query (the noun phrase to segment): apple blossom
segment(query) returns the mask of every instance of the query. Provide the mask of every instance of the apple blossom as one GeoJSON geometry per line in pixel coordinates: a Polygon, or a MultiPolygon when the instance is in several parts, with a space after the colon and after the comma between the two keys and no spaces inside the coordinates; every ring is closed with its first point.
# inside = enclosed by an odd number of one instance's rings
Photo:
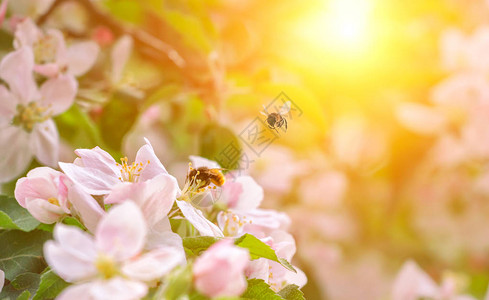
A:
{"type": "Polygon", "coordinates": [[[422,270],[419,267],[414,261],[408,261],[402,267],[394,281],[392,293],[392,300],[414,300],[425,297],[432,299],[474,300],[476,299],[467,295],[459,295],[457,289],[456,283],[451,279],[445,280],[440,287],[422,270]]]}
{"type": "Polygon", "coordinates": [[[55,29],[50,29],[44,32],[36,26],[32,20],[28,18],[18,24],[15,33],[15,38],[14,45],[16,49],[22,47],[29,47],[33,49],[35,63],[34,70],[39,73],[45,76],[50,77],[56,76],[61,73],[65,73],[76,77],[84,74],[92,67],[95,62],[99,52],[99,47],[94,41],[87,41],[75,43],[67,47],[62,33],[55,29]]]}
{"type": "Polygon", "coordinates": [[[196,259],[193,269],[193,276],[196,289],[201,293],[209,297],[240,296],[245,290],[247,285],[244,271],[250,258],[248,252],[244,249],[233,245],[232,240],[222,240],[209,247],[203,254],[196,259]]]}
{"type": "Polygon", "coordinates": [[[19,204],[24,207],[38,220],[43,223],[53,223],[70,214],[79,217],[84,224],[89,230],[93,231],[104,212],[95,199],[82,191],[77,187],[73,185],[65,174],[47,167],[39,167],[28,172],[27,176],[19,179],[16,184],[15,192],[15,196],[19,204]]]}
{"type": "Polygon", "coordinates": [[[77,88],[77,83],[73,78],[63,75],[45,81],[38,91],[32,72],[34,65],[33,55],[30,48],[23,47],[6,55],[0,63],[0,76],[8,85],[10,89],[0,84],[0,96],[2,100],[0,104],[0,143],[2,147],[3,154],[0,160],[0,182],[6,182],[18,176],[29,164],[33,155],[42,163],[54,167],[58,158],[59,137],[56,126],[51,117],[60,114],[69,108],[73,103],[77,88]]]}
{"type": "Polygon", "coordinates": [[[93,237],[77,228],[60,224],[56,225],[54,232],[55,241],[48,241],[44,246],[44,252],[46,260],[53,270],[65,280],[75,284],[68,287],[59,295],[59,299],[73,299],[80,295],[84,295],[89,299],[107,299],[108,295],[120,299],[139,299],[147,293],[147,282],[158,280],[178,265],[184,262],[185,254],[174,247],[163,247],[155,248],[149,251],[144,251],[148,230],[142,213],[137,205],[129,200],[112,208],[100,221],[93,237]]]}
{"type": "Polygon", "coordinates": [[[117,163],[107,152],[98,147],[91,149],[78,149],[74,152],[79,156],[74,163],[59,163],[60,167],[69,178],[75,183],[79,185],[87,192],[93,195],[103,195],[107,194],[118,184],[122,182],[143,182],[153,178],[160,174],[169,174],[156,156],[149,141],[146,138],[146,144],[141,147],[138,151],[135,160],[132,164],[128,164],[127,157],[121,159],[121,164],[117,163]]]}

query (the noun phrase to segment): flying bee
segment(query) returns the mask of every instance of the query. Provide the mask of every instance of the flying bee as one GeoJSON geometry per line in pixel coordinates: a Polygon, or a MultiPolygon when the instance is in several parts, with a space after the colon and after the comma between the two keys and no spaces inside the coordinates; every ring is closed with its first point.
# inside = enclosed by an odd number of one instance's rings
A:
{"type": "Polygon", "coordinates": [[[290,111],[291,105],[291,101],[286,101],[283,106],[281,106],[278,113],[275,112],[269,113],[264,105],[263,104],[264,111],[261,111],[261,114],[265,115],[267,118],[266,117],[266,122],[269,128],[272,129],[276,130],[278,134],[277,128],[280,128],[285,125],[285,132],[287,129],[287,121],[284,115],[285,115],[290,111]]]}
{"type": "Polygon", "coordinates": [[[225,177],[221,171],[225,169],[217,168],[209,168],[204,166],[197,168],[191,168],[187,175],[186,181],[191,181],[198,182],[200,189],[204,188],[208,186],[212,183],[218,186],[222,186],[225,182],[225,177]]]}

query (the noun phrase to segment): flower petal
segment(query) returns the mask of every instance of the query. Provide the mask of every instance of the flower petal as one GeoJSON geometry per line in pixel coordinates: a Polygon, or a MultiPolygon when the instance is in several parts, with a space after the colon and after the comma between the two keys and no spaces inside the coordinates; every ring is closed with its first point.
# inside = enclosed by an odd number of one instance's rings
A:
{"type": "Polygon", "coordinates": [[[121,80],[123,71],[132,51],[133,45],[133,39],[128,35],[124,35],[115,43],[113,47],[111,52],[112,72],[112,82],[117,83],[121,80]]]}
{"type": "Polygon", "coordinates": [[[221,191],[222,191],[221,198],[228,206],[230,208],[243,211],[248,210],[255,209],[259,207],[263,199],[264,194],[263,189],[252,177],[248,176],[238,176],[234,182],[229,180],[222,186],[221,191]]]}
{"type": "Polygon", "coordinates": [[[35,23],[30,18],[26,18],[16,26],[15,37],[14,45],[16,49],[20,48],[24,46],[32,47],[34,43],[40,39],[42,35],[42,33],[35,23]]]}
{"type": "Polygon", "coordinates": [[[445,124],[445,119],[443,115],[438,111],[430,107],[414,103],[404,103],[398,107],[397,111],[397,115],[399,120],[404,126],[413,131],[422,134],[433,134],[439,132],[445,124]]]}
{"type": "Polygon", "coordinates": [[[185,201],[176,200],[177,205],[180,209],[182,213],[185,217],[199,232],[203,236],[207,236],[222,237],[224,236],[221,230],[213,223],[204,217],[201,211],[192,206],[191,204],[185,201]]]}
{"type": "Polygon", "coordinates": [[[97,254],[92,236],[74,226],[67,226],[63,224],[57,224],[54,230],[54,237],[60,246],[66,251],[78,258],[87,261],[92,261],[96,258],[97,254]]]}
{"type": "Polygon", "coordinates": [[[0,100],[1,98],[0,105],[0,126],[5,126],[9,124],[14,116],[16,112],[16,108],[17,100],[4,85],[0,85],[0,100]]]}
{"type": "Polygon", "coordinates": [[[59,154],[59,136],[54,120],[50,119],[42,123],[37,124],[32,132],[31,137],[31,144],[32,150],[39,161],[43,164],[54,167],[57,165],[59,154]]]}
{"type": "Polygon", "coordinates": [[[21,47],[21,48],[6,55],[0,63],[0,76],[9,86],[11,91],[17,96],[19,101],[25,104],[35,99],[38,93],[36,84],[32,72],[34,67],[34,57],[31,49],[26,47],[21,47]]]}
{"type": "Polygon", "coordinates": [[[121,261],[131,258],[138,254],[143,248],[147,232],[146,224],[143,216],[139,208],[136,204],[131,201],[127,201],[112,208],[109,212],[100,222],[97,228],[95,236],[97,248],[107,254],[113,256],[116,260],[121,261]]]}
{"type": "Polygon", "coordinates": [[[120,182],[117,178],[109,176],[105,173],[98,169],[92,168],[87,168],[83,167],[70,163],[65,163],[59,162],[59,166],[68,177],[75,183],[79,185],[88,193],[94,195],[101,195],[108,194],[111,190],[114,185],[120,182]]]}
{"type": "Polygon", "coordinates": [[[177,233],[172,232],[170,223],[168,218],[164,218],[150,228],[147,238],[145,248],[148,249],[154,249],[164,247],[172,247],[179,250],[184,251],[182,239],[177,233]]]}
{"type": "Polygon", "coordinates": [[[55,184],[54,179],[63,174],[60,172],[55,170],[48,167],[38,167],[28,172],[27,177],[20,178],[16,183],[15,193],[15,197],[21,206],[25,207],[25,202],[27,198],[36,198],[47,199],[51,197],[58,197],[58,189],[55,184]]]}
{"type": "Polygon", "coordinates": [[[0,129],[0,151],[2,154],[0,157],[0,182],[7,182],[19,176],[27,167],[30,163],[33,154],[29,145],[29,134],[25,131],[18,127],[13,126],[9,126],[0,129]]]}
{"type": "Polygon", "coordinates": [[[92,41],[87,41],[85,42],[81,42],[70,46],[67,51],[67,58],[68,70],[69,74],[77,77],[82,75],[86,73],[94,64],[98,56],[100,50],[98,44],[92,41]]]}
{"type": "Polygon", "coordinates": [[[25,202],[25,206],[31,215],[42,223],[51,224],[61,219],[65,213],[61,207],[54,204],[52,204],[45,199],[35,198],[37,199],[27,199],[25,202]]]}
{"type": "Polygon", "coordinates": [[[71,211],[76,215],[80,216],[83,223],[91,233],[95,231],[100,220],[105,215],[105,211],[101,208],[97,201],[90,195],[82,190],[79,186],[73,185],[69,190],[69,199],[73,206],[71,211]]]}
{"type": "Polygon", "coordinates": [[[91,262],[77,258],[53,241],[47,241],[44,245],[44,256],[49,265],[60,277],[69,282],[76,282],[82,280],[87,279],[96,275],[97,271],[91,262]]]}
{"type": "Polygon", "coordinates": [[[192,167],[195,168],[203,167],[214,168],[221,168],[221,166],[216,162],[199,156],[195,156],[191,155],[189,157],[192,163],[192,167]]]}
{"type": "Polygon", "coordinates": [[[48,111],[53,115],[57,115],[65,111],[70,108],[74,101],[77,91],[78,84],[74,77],[67,75],[62,75],[55,78],[48,79],[40,88],[41,97],[41,101],[42,105],[48,107],[48,111]]]}
{"type": "Polygon", "coordinates": [[[5,275],[4,271],[0,270],[0,292],[2,291],[4,284],[5,279],[5,275]]]}
{"type": "Polygon", "coordinates": [[[122,268],[122,272],[130,278],[145,281],[151,281],[161,277],[169,272],[178,265],[185,262],[185,256],[184,252],[171,247],[161,248],[153,250],[124,265],[122,268]]]}
{"type": "Polygon", "coordinates": [[[45,64],[36,64],[34,67],[34,71],[39,74],[43,75],[47,77],[53,77],[57,76],[60,72],[60,68],[58,64],[54,63],[47,63],[45,64]]]}
{"type": "Polygon", "coordinates": [[[174,177],[166,174],[161,174],[154,178],[144,182],[138,183],[121,183],[115,186],[105,200],[106,204],[121,203],[128,199],[132,200],[140,207],[149,227],[152,226],[162,219],[167,215],[174,203],[178,190],[178,185],[174,177]]]}
{"type": "Polygon", "coordinates": [[[107,152],[97,146],[91,149],[78,149],[74,151],[80,158],[83,163],[83,167],[99,169],[105,173],[109,176],[116,177],[120,176],[120,169],[117,165],[113,157],[107,152]]]}
{"type": "Polygon", "coordinates": [[[144,166],[144,168],[140,174],[140,180],[144,181],[153,178],[158,175],[163,174],[168,174],[168,173],[156,155],[149,141],[145,138],[146,144],[141,147],[136,154],[135,163],[142,163],[144,166]]]}
{"type": "Polygon", "coordinates": [[[437,285],[415,262],[410,260],[404,264],[393,283],[392,298],[393,300],[414,299],[422,297],[437,298],[438,294],[439,294],[437,285]]]}
{"type": "Polygon", "coordinates": [[[102,281],[102,280],[94,282],[91,286],[90,293],[93,299],[100,300],[116,299],[121,300],[136,300],[141,299],[147,294],[148,288],[145,284],[141,283],[142,282],[128,280],[118,277],[111,279],[102,281]]]}
{"type": "Polygon", "coordinates": [[[91,286],[92,288],[92,284],[90,281],[89,283],[81,284],[77,284],[66,287],[56,298],[58,300],[67,300],[78,299],[91,300],[95,300],[94,298],[90,296],[91,286]]]}

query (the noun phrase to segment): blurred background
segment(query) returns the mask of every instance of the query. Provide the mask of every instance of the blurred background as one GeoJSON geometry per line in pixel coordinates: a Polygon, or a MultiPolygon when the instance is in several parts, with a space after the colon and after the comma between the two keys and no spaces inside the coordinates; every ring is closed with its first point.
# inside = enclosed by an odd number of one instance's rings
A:
{"type": "MultiPolygon", "coordinates": [[[[63,161],[72,161],[74,148],[101,146],[116,156],[135,153],[147,136],[169,172],[184,180],[190,155],[201,155],[215,160],[229,144],[237,145],[239,163],[222,162],[223,168],[238,169],[253,176],[266,192],[263,206],[287,212],[292,220],[290,230],[296,238],[297,250],[294,263],[307,273],[309,281],[303,290],[307,299],[388,299],[395,276],[405,261],[413,258],[437,283],[448,277],[456,279],[456,290],[482,298],[489,282],[489,237],[487,230],[489,203],[489,2],[480,0],[436,0],[414,1],[363,0],[257,1],[218,0],[200,1],[143,0],[55,1],[48,9],[32,8],[32,4],[52,1],[10,0],[10,15],[20,11],[36,19],[38,23],[62,29],[68,39],[90,38],[98,42],[102,50],[94,69],[79,79],[78,105],[55,119],[63,141],[63,161]],[[290,100],[294,109],[287,115],[288,131],[281,131],[259,151],[246,144],[248,130],[265,106],[270,108],[290,100]],[[113,50],[123,36],[131,36],[130,55],[120,76],[113,78],[104,73],[108,65],[120,66],[126,52],[113,50]]],[[[11,39],[3,38],[2,43],[11,45],[11,39]]]]}

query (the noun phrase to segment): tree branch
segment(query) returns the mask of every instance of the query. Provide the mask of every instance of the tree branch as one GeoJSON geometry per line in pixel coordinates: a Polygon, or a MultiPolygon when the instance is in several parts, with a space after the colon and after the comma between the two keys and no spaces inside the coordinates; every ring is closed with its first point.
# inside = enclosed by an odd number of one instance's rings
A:
{"type": "MultiPolygon", "coordinates": [[[[77,3],[81,4],[87,11],[94,22],[104,25],[111,29],[114,33],[119,35],[128,34],[133,38],[137,47],[135,49],[140,51],[142,55],[146,56],[154,61],[159,62],[166,58],[179,68],[185,67],[186,63],[182,56],[170,45],[143,30],[137,29],[121,23],[116,20],[109,15],[100,11],[92,2],[91,0],[77,0],[77,3]]],[[[49,9],[48,11],[39,17],[37,21],[38,25],[42,25],[59,5],[70,0],[56,0],[49,9]]]]}

